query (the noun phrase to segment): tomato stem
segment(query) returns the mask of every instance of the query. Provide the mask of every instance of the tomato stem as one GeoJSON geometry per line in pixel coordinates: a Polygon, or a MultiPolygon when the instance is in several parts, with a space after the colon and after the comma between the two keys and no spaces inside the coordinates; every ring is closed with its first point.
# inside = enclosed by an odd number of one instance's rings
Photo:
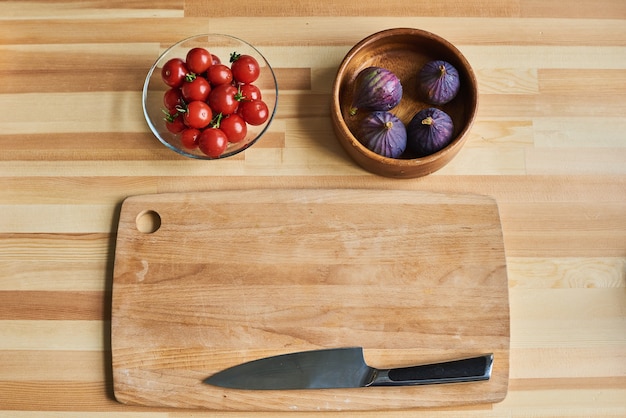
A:
{"type": "Polygon", "coordinates": [[[241,84],[239,84],[237,93],[234,95],[234,99],[238,102],[244,101],[246,98],[242,93],[241,88],[241,84]]]}
{"type": "Polygon", "coordinates": [[[177,113],[181,113],[182,114],[187,113],[187,107],[185,103],[184,102],[181,104],[179,104],[175,106],[175,111],[176,109],[177,113]]]}
{"type": "Polygon", "coordinates": [[[174,122],[174,121],[177,117],[179,114],[178,112],[172,113],[165,109],[161,109],[162,111],[165,115],[164,120],[167,122],[174,122]]]}
{"type": "Polygon", "coordinates": [[[224,115],[221,112],[216,115],[215,116],[211,122],[211,126],[215,128],[219,128],[224,115]]]}
{"type": "Polygon", "coordinates": [[[230,63],[232,63],[239,59],[241,55],[242,54],[240,54],[236,52],[232,52],[230,56],[230,63]]]}

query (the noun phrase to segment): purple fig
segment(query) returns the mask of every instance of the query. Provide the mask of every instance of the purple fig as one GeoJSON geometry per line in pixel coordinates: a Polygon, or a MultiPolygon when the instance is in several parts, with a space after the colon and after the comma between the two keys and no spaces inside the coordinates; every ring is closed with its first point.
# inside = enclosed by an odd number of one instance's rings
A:
{"type": "Polygon", "coordinates": [[[428,102],[434,105],[442,105],[452,100],[457,94],[460,88],[460,80],[458,72],[454,66],[447,62],[442,60],[436,60],[427,63],[421,70],[418,75],[419,86],[420,92],[428,102]]]}
{"type": "Polygon", "coordinates": [[[407,134],[406,129],[402,121],[390,112],[382,111],[377,111],[366,116],[363,121],[361,127],[361,140],[368,149],[380,155],[391,158],[397,158],[405,151],[407,144],[407,134]]]}
{"type": "Polygon", "coordinates": [[[407,142],[410,149],[417,153],[419,157],[432,154],[446,147],[452,141],[454,126],[451,117],[443,111],[435,108],[428,108],[422,110],[416,114],[407,126],[407,142]]]}
{"type": "Polygon", "coordinates": [[[402,97],[402,86],[400,81],[394,73],[386,69],[379,67],[368,67],[360,72],[355,79],[354,92],[354,96],[350,111],[350,115],[355,115],[360,108],[377,111],[386,111],[395,107],[400,101],[402,97]]]}

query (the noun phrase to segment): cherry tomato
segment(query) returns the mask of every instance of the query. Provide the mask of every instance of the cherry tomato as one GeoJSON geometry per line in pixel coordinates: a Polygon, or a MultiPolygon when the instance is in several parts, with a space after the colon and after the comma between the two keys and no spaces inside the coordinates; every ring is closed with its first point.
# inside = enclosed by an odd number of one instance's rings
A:
{"type": "Polygon", "coordinates": [[[196,74],[200,74],[205,72],[212,64],[212,55],[205,49],[200,47],[196,47],[189,50],[186,56],[186,63],[188,69],[196,74]]]}
{"type": "Polygon", "coordinates": [[[241,84],[239,87],[241,92],[242,100],[248,101],[257,100],[261,100],[262,98],[261,91],[256,85],[252,84],[241,84]]]}
{"type": "Polygon", "coordinates": [[[211,55],[212,57],[212,63],[213,65],[218,64],[222,63],[221,62],[220,58],[217,56],[213,54],[211,55]]]}
{"type": "Polygon", "coordinates": [[[247,125],[243,118],[237,114],[231,114],[221,120],[220,125],[220,129],[224,132],[227,137],[229,142],[234,143],[238,142],[242,140],[246,137],[247,133],[247,125]]]}
{"type": "Polygon", "coordinates": [[[238,112],[242,117],[245,121],[251,125],[261,125],[268,119],[269,115],[269,110],[265,102],[261,100],[255,100],[251,101],[244,101],[239,104],[238,112]]]}
{"type": "Polygon", "coordinates": [[[186,125],[192,128],[202,129],[209,125],[211,121],[213,116],[212,111],[208,104],[202,101],[192,101],[187,105],[187,109],[184,115],[184,120],[186,125]]]}
{"type": "Polygon", "coordinates": [[[179,58],[173,58],[166,62],[163,67],[161,73],[163,81],[170,87],[180,87],[183,83],[185,79],[186,74],[189,72],[183,60],[179,58]]]}
{"type": "Polygon", "coordinates": [[[197,141],[199,136],[201,132],[199,129],[191,128],[187,128],[181,132],[181,141],[184,147],[188,149],[194,149],[198,147],[198,143],[197,141]]]}
{"type": "Polygon", "coordinates": [[[184,101],[181,90],[178,88],[171,88],[164,93],[163,102],[166,109],[172,113],[177,111],[177,107],[184,106],[184,101]]]}
{"type": "Polygon", "coordinates": [[[209,83],[205,78],[198,76],[194,77],[189,77],[186,79],[192,78],[192,80],[184,82],[181,88],[182,94],[186,102],[197,101],[206,101],[208,97],[211,90],[209,83]]]}
{"type": "Polygon", "coordinates": [[[182,132],[186,127],[183,116],[177,112],[169,113],[168,111],[162,110],[165,114],[164,120],[165,120],[166,129],[170,132],[176,134],[182,132]]]}
{"type": "Polygon", "coordinates": [[[233,53],[230,59],[231,65],[231,69],[234,78],[237,82],[249,84],[254,82],[259,77],[260,71],[260,67],[256,59],[249,55],[233,53]]]}
{"type": "Polygon", "coordinates": [[[214,88],[210,93],[208,99],[208,104],[215,113],[221,113],[224,115],[232,114],[236,111],[239,105],[238,97],[238,89],[230,84],[222,84],[214,88]]]}
{"type": "Polygon", "coordinates": [[[230,68],[223,64],[215,64],[208,68],[206,76],[208,81],[214,86],[224,84],[228,84],[232,83],[233,79],[233,75],[230,68]]]}
{"type": "Polygon", "coordinates": [[[228,145],[228,140],[223,131],[217,128],[209,128],[202,131],[198,138],[198,147],[202,152],[212,158],[217,158],[224,152],[228,145]]]}

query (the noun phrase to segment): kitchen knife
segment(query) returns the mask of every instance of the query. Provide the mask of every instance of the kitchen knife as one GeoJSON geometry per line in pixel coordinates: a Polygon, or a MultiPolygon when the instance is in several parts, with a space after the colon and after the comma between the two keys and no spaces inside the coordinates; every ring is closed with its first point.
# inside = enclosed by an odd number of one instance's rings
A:
{"type": "Polygon", "coordinates": [[[391,369],[378,369],[368,366],[365,362],[362,347],[352,347],[309,351],[286,354],[255,360],[228,368],[205,379],[204,383],[225,388],[255,390],[350,388],[374,386],[399,386],[467,382],[486,380],[490,379],[493,361],[493,353],[475,357],[443,362],[391,369]]]}

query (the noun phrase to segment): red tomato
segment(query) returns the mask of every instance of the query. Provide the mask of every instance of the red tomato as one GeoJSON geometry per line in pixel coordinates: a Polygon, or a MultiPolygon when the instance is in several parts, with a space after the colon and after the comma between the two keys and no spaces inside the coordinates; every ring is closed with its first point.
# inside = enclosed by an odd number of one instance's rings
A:
{"type": "Polygon", "coordinates": [[[181,134],[181,141],[184,147],[188,149],[194,149],[198,147],[198,143],[197,141],[199,136],[201,132],[199,129],[192,128],[188,128],[183,130],[181,134]]]}
{"type": "Polygon", "coordinates": [[[181,90],[178,88],[171,88],[166,91],[163,98],[163,102],[166,109],[173,113],[177,111],[177,107],[181,107],[184,106],[184,101],[181,90]]]}
{"type": "Polygon", "coordinates": [[[183,60],[179,58],[173,58],[166,62],[163,67],[161,73],[163,81],[170,87],[180,87],[183,83],[188,70],[183,60]]]}
{"type": "Polygon", "coordinates": [[[230,59],[231,65],[231,69],[234,78],[237,82],[249,84],[254,82],[259,77],[260,71],[260,67],[256,59],[249,55],[241,55],[233,52],[230,59]]]}
{"type": "Polygon", "coordinates": [[[183,116],[177,112],[169,113],[167,111],[163,110],[166,116],[164,117],[166,128],[169,132],[176,134],[182,132],[186,127],[183,116]]]}
{"type": "Polygon", "coordinates": [[[214,86],[225,84],[230,84],[233,80],[233,76],[230,68],[223,64],[215,64],[208,68],[206,76],[208,81],[214,86]]]}
{"type": "Polygon", "coordinates": [[[269,110],[265,102],[261,100],[255,100],[251,101],[247,101],[241,102],[237,112],[242,116],[245,121],[251,125],[261,125],[268,119],[269,115],[269,110]]]}
{"type": "Polygon", "coordinates": [[[214,88],[210,93],[208,99],[208,104],[215,113],[221,113],[224,115],[232,114],[236,111],[239,105],[238,97],[238,89],[230,84],[222,84],[214,88]]]}
{"type": "Polygon", "coordinates": [[[213,115],[211,109],[207,103],[202,101],[192,101],[187,105],[187,109],[184,115],[184,120],[187,126],[198,129],[202,129],[209,125],[212,119],[213,115]]]}
{"type": "Polygon", "coordinates": [[[209,83],[205,78],[197,76],[190,81],[185,81],[181,88],[182,94],[186,102],[197,101],[206,101],[208,97],[211,90],[209,83]]]}
{"type": "Polygon", "coordinates": [[[202,152],[212,158],[217,158],[224,152],[228,145],[228,140],[224,132],[217,128],[209,128],[202,131],[198,138],[198,147],[202,152]]]}
{"type": "Polygon", "coordinates": [[[212,64],[212,55],[205,49],[200,47],[196,47],[189,50],[186,56],[186,63],[188,69],[196,74],[200,74],[205,72],[212,64]]]}
{"type": "Polygon", "coordinates": [[[239,87],[241,92],[242,100],[248,101],[257,100],[261,100],[262,98],[261,91],[256,85],[252,84],[241,84],[239,87]]]}
{"type": "Polygon", "coordinates": [[[213,54],[212,55],[212,63],[213,65],[218,64],[222,63],[221,62],[220,58],[217,56],[213,54]]]}
{"type": "Polygon", "coordinates": [[[247,133],[247,125],[243,118],[236,114],[231,114],[221,120],[220,125],[220,129],[224,132],[227,137],[229,142],[234,143],[238,142],[242,140],[246,137],[247,133]]]}

